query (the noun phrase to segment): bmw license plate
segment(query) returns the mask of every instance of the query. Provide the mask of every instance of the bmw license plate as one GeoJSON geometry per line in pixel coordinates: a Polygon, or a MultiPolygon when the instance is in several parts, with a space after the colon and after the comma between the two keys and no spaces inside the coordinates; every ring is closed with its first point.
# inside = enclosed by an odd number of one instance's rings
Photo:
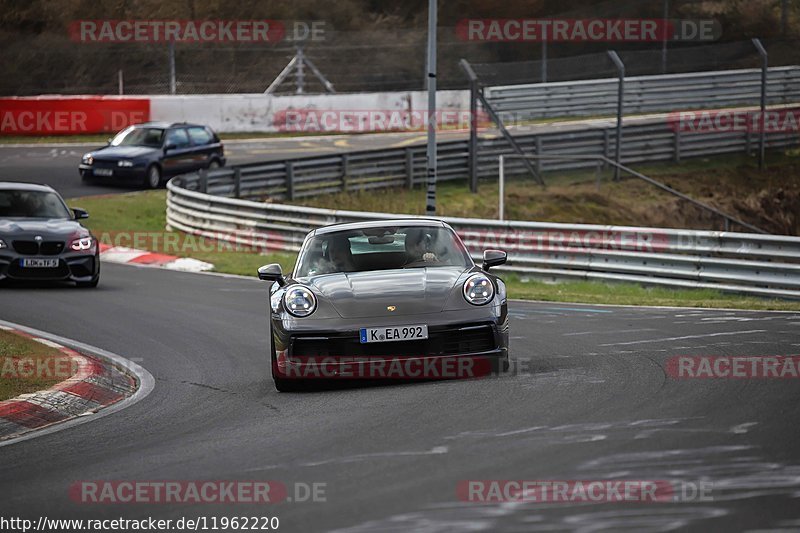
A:
{"type": "Polygon", "coordinates": [[[20,260],[21,266],[25,268],[57,268],[59,265],[59,260],[56,258],[52,259],[38,258],[25,258],[20,260]]]}
{"type": "Polygon", "coordinates": [[[409,325],[405,326],[393,326],[374,328],[360,328],[360,343],[384,342],[388,342],[410,340],[422,340],[428,338],[428,332],[427,325],[409,325]]]}
{"type": "Polygon", "coordinates": [[[104,176],[108,177],[113,175],[113,171],[112,169],[102,168],[97,168],[93,169],[93,174],[97,176],[104,176]]]}

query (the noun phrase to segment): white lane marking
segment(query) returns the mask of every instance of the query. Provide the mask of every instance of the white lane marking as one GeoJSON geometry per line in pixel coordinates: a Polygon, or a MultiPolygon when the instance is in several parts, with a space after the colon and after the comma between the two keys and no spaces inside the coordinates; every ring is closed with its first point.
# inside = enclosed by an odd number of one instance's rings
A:
{"type": "Polygon", "coordinates": [[[612,346],[629,345],[645,343],[652,343],[681,340],[712,337],[723,336],[742,335],[767,332],[765,330],[746,330],[748,331],[726,332],[722,332],[705,334],[655,339],[649,339],[616,343],[612,343],[600,344],[600,346],[612,346]]]}
{"type": "Polygon", "coordinates": [[[640,329],[630,329],[616,330],[596,331],[592,331],[569,333],[565,333],[561,336],[575,336],[586,335],[603,334],[624,333],[628,333],[648,331],[657,331],[652,328],[642,328],[640,329]]]}
{"type": "Polygon", "coordinates": [[[59,349],[64,347],[62,345],[46,339],[38,337],[34,337],[33,340],[34,340],[49,347],[59,349]]]}
{"type": "Polygon", "coordinates": [[[161,266],[166,269],[183,271],[186,272],[199,272],[211,270],[215,267],[213,264],[195,259],[191,258],[179,258],[175,260],[164,264],[161,266]]]}
{"type": "Polygon", "coordinates": [[[759,423],[755,422],[749,422],[747,423],[740,424],[731,428],[730,432],[736,434],[744,434],[748,432],[750,427],[756,426],[759,423]]]}

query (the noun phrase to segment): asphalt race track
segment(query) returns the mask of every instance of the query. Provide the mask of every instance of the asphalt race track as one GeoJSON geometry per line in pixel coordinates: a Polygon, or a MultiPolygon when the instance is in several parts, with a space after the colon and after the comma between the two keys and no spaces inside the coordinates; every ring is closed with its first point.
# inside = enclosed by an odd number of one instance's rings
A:
{"type": "Polygon", "coordinates": [[[519,371],[497,378],[338,389],[299,394],[278,394],[270,383],[266,349],[268,336],[266,285],[257,281],[106,264],[100,288],[89,291],[60,286],[6,289],[0,293],[1,318],[94,345],[136,361],[154,374],[154,392],[128,409],[86,424],[0,448],[0,514],[7,516],[66,518],[241,516],[278,516],[283,531],[537,531],[626,529],[641,531],[798,529],[800,521],[796,498],[800,492],[800,397],[796,380],[675,380],[665,373],[666,361],[673,355],[787,355],[800,353],[800,315],[789,313],[604,307],[555,303],[512,303],[512,357],[519,371]],[[69,485],[82,480],[274,480],[326,484],[326,502],[284,503],[272,506],[234,505],[79,504],[68,498],[69,485]],[[482,504],[459,501],[455,491],[460,480],[531,480],[650,479],[712,483],[712,500],[683,503],[587,504],[482,504]]]}

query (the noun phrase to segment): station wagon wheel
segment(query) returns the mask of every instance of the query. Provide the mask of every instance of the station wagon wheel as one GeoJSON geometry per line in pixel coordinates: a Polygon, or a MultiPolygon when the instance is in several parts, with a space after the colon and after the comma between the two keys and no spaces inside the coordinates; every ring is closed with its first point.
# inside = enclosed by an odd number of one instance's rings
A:
{"type": "Polygon", "coordinates": [[[210,169],[211,170],[220,168],[221,166],[218,160],[216,159],[212,159],[208,165],[208,169],[210,169]]]}
{"type": "Polygon", "coordinates": [[[145,186],[151,189],[155,189],[159,187],[161,183],[161,172],[158,166],[154,165],[151,165],[146,172],[144,183],[145,186]]]}

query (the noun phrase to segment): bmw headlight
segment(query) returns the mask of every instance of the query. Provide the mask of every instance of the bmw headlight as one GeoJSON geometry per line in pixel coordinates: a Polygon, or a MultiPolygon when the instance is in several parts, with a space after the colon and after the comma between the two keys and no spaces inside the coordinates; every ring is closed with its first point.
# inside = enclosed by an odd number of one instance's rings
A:
{"type": "Polygon", "coordinates": [[[478,273],[471,276],[466,280],[463,289],[463,293],[466,300],[473,305],[483,305],[491,301],[494,296],[494,286],[492,282],[486,275],[478,273]]]}
{"type": "Polygon", "coordinates": [[[93,161],[93,156],[89,153],[86,154],[82,156],[82,163],[88,165],[92,165],[94,160],[93,161]]]}
{"type": "Polygon", "coordinates": [[[317,305],[316,299],[313,293],[306,287],[299,285],[294,285],[286,290],[284,297],[284,304],[287,311],[291,314],[298,317],[306,317],[313,313],[317,305]]]}
{"type": "Polygon", "coordinates": [[[92,247],[93,241],[92,237],[83,237],[72,240],[70,248],[74,251],[81,251],[90,249],[92,247]]]}
{"type": "Polygon", "coordinates": [[[0,249],[2,249],[7,248],[7,244],[1,238],[0,240],[0,249]]]}
{"type": "Polygon", "coordinates": [[[133,161],[127,160],[121,160],[117,163],[119,167],[133,167],[134,165],[133,161]]]}

